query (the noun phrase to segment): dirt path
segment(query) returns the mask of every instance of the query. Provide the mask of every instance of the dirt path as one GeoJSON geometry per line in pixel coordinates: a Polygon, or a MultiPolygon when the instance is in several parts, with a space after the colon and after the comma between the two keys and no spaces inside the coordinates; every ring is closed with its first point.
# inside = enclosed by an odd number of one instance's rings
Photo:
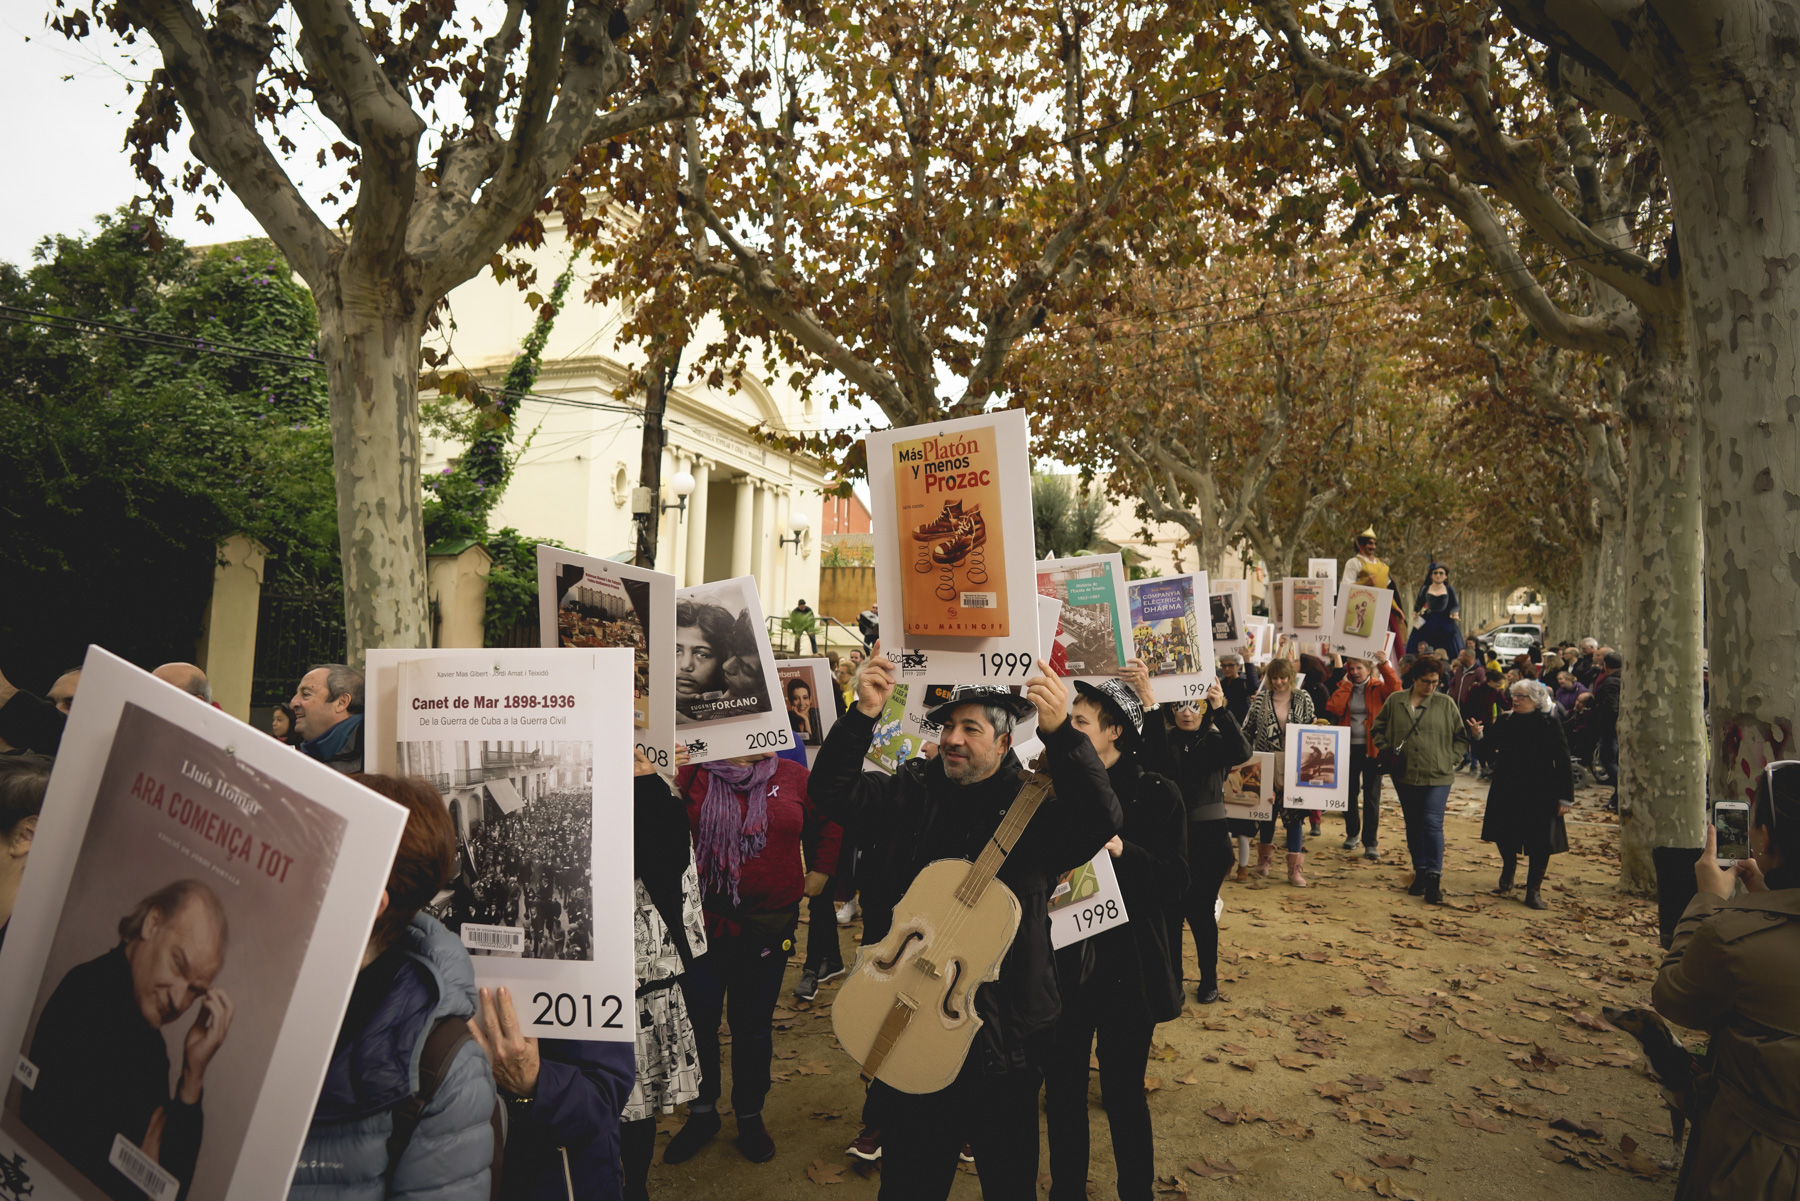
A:
{"type": "MultiPolygon", "coordinates": [[[[1323,835],[1308,840],[1308,890],[1272,881],[1225,885],[1221,974],[1226,999],[1159,1026],[1146,1078],[1155,1129],[1160,1196],[1236,1196],[1240,1186],[1287,1198],[1338,1198],[1348,1192],[1443,1201],[1564,1197],[1579,1188],[1583,1201],[1664,1198],[1672,1192],[1673,1174],[1656,1166],[1675,1157],[1666,1116],[1634,1042],[1597,1021],[1600,1005],[1644,1005],[1659,960],[1653,904],[1613,892],[1615,838],[1600,789],[1582,791],[1569,828],[1573,853],[1553,858],[1544,914],[1487,894],[1498,873],[1498,856],[1477,838],[1484,788],[1463,775],[1451,798],[1444,889],[1452,905],[1433,909],[1405,895],[1404,840],[1391,794],[1382,819],[1383,865],[1340,851],[1342,818],[1327,814],[1323,835]]],[[[654,1167],[652,1194],[686,1199],[874,1197],[879,1180],[852,1169],[842,1149],[856,1135],[862,1097],[854,1066],[830,1035],[830,984],[815,1005],[777,1010],[777,1080],[764,1114],[781,1152],[765,1166],[745,1162],[726,1134],[684,1165],[654,1167]]],[[[1113,1198],[1113,1174],[1096,1082],[1091,1091],[1092,1194],[1113,1198]]],[[[978,1180],[959,1178],[953,1198],[979,1198],[978,1180]]],[[[851,954],[860,922],[841,935],[851,954]]]]}

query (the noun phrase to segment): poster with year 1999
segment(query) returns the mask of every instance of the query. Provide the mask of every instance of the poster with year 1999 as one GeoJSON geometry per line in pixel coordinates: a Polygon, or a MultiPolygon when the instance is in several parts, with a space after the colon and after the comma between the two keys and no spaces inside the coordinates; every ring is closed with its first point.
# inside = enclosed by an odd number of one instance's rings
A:
{"type": "Polygon", "coordinates": [[[431,909],[471,953],[478,985],[510,989],[526,1035],[605,1041],[632,1040],[634,976],[631,749],[633,652],[620,648],[424,652],[399,664],[396,719],[392,725],[398,772],[429,778],[441,791],[457,832],[457,870],[450,889],[431,909]]]}

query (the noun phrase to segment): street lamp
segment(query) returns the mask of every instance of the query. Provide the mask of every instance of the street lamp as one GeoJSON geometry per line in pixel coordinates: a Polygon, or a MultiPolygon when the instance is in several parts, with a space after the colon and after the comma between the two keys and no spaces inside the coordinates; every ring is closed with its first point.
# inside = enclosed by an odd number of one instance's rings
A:
{"type": "Polygon", "coordinates": [[[696,482],[694,477],[688,470],[680,470],[669,480],[669,490],[677,498],[675,502],[665,502],[660,505],[661,512],[671,508],[678,508],[678,521],[680,515],[685,513],[688,497],[695,491],[696,482]]]}
{"type": "Polygon", "coordinates": [[[784,547],[791,542],[798,550],[806,533],[810,527],[810,520],[803,511],[795,511],[790,518],[790,527],[793,534],[792,538],[783,537],[779,539],[779,546],[784,547]]]}

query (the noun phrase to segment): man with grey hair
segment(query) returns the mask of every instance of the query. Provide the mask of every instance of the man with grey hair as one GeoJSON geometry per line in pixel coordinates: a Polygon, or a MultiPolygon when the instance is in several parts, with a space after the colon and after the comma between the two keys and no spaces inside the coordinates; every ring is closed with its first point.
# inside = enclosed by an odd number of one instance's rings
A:
{"type": "Polygon", "coordinates": [[[299,750],[342,773],[353,774],[363,771],[363,710],[364,678],[361,672],[341,663],[315,666],[306,673],[289,703],[294,712],[294,728],[302,740],[299,750]]]}
{"type": "Polygon", "coordinates": [[[178,661],[162,664],[152,674],[157,678],[208,704],[212,704],[212,691],[210,683],[204,671],[194,664],[178,661]]]}
{"type": "Polygon", "coordinates": [[[175,882],[146,897],[118,923],[119,943],[104,955],[70,969],[44,1005],[28,1053],[37,1078],[20,1098],[20,1119],[111,1198],[141,1201],[145,1190],[126,1170],[144,1173],[146,1160],[175,1178],[184,1196],[192,1180],[203,1134],[202,1102],[206,1069],[228,1035],[233,1013],[232,1000],[214,981],[224,965],[229,925],[217,896],[207,884],[190,879],[175,882]],[[165,1029],[199,1003],[199,1013],[178,1040],[183,1065],[172,1093],[165,1029]]]}
{"type": "MultiPolygon", "coordinates": [[[[826,818],[866,832],[873,848],[862,878],[865,912],[893,909],[923,867],[942,858],[975,860],[991,843],[1019,790],[1019,760],[1012,750],[1014,723],[1035,710],[1046,768],[1056,788],[1008,852],[998,872],[1026,915],[1003,959],[997,980],[978,987],[973,1005],[984,1023],[953,1084],[935,1094],[903,1094],[878,1080],[870,1087],[864,1113],[865,1126],[881,1127],[882,1198],[924,1201],[946,1198],[956,1174],[959,1152],[966,1140],[980,1166],[984,1195],[1035,1196],[1039,1161],[1039,1109],[1044,1049],[1061,1007],[1050,944],[1048,901],[1060,876],[1094,857],[1122,827],[1123,813],[1093,743],[1068,720],[1069,690],[1042,660],[1023,697],[997,686],[961,686],[926,718],[941,729],[936,758],[909,760],[892,775],[861,770],[879,715],[896,687],[896,665],[877,647],[857,677],[857,701],[834,726],[814,763],[808,794],[826,818]]],[[[931,953],[950,957],[948,946],[931,953]]]]}
{"type": "Polygon", "coordinates": [[[1581,640],[1579,645],[1580,657],[1572,669],[1578,681],[1583,685],[1591,689],[1596,678],[1603,669],[1602,656],[1602,649],[1596,639],[1588,637],[1581,640]]]}

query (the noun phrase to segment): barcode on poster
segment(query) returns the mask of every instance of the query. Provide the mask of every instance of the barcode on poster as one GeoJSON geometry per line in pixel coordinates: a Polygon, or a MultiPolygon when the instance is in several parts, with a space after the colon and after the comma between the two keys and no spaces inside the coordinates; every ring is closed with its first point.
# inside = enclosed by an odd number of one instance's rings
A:
{"type": "Polygon", "coordinates": [[[523,954],[525,947],[525,930],[521,927],[505,927],[464,923],[461,929],[461,940],[465,948],[523,954]]]}
{"type": "Polygon", "coordinates": [[[154,1201],[173,1201],[180,1191],[180,1182],[121,1134],[115,1134],[108,1162],[141,1189],[154,1201]]]}
{"type": "Polygon", "coordinates": [[[25,1055],[20,1054],[17,1058],[13,1075],[26,1089],[34,1089],[39,1075],[39,1069],[25,1055]]]}
{"type": "Polygon", "coordinates": [[[961,604],[962,608],[985,609],[997,607],[997,594],[992,592],[962,592],[961,597],[961,604]]]}

